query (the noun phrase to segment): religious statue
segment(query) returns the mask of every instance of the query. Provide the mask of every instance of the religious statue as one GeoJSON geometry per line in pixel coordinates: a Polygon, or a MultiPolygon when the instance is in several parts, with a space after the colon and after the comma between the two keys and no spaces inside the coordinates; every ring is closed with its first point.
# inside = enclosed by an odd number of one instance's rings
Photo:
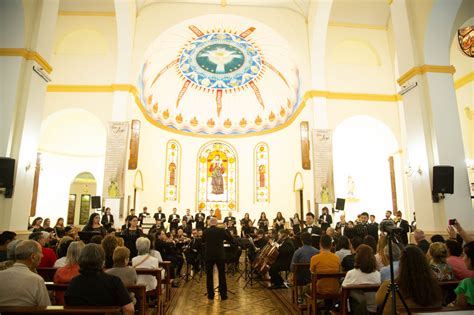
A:
{"type": "Polygon", "coordinates": [[[330,196],[329,195],[329,191],[326,183],[321,186],[320,198],[321,196],[321,202],[322,204],[326,204],[329,203],[330,196]]]}
{"type": "Polygon", "coordinates": [[[168,167],[169,173],[170,171],[169,180],[169,185],[171,186],[175,186],[175,182],[176,168],[176,164],[173,162],[171,162],[168,167]]]}
{"type": "Polygon", "coordinates": [[[265,174],[266,170],[265,165],[261,164],[259,167],[259,184],[260,182],[259,187],[263,188],[264,186],[265,188],[265,174]]]}
{"type": "Polygon", "coordinates": [[[212,194],[216,194],[216,195],[225,193],[224,192],[224,187],[223,174],[225,171],[225,169],[223,165],[219,155],[216,155],[210,166],[209,170],[212,174],[212,179],[211,183],[212,187],[212,194]]]}

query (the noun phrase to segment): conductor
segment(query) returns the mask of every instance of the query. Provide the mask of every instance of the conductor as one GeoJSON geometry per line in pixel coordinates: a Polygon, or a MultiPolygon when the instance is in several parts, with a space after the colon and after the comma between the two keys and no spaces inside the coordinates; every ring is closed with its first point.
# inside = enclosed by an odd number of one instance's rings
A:
{"type": "Polygon", "coordinates": [[[217,264],[219,284],[219,292],[222,300],[227,300],[227,289],[225,273],[225,261],[223,241],[225,240],[230,243],[234,242],[229,232],[224,229],[217,227],[217,218],[212,217],[209,223],[210,227],[203,232],[203,240],[206,250],[205,256],[207,280],[207,295],[210,300],[214,299],[213,269],[215,264],[217,264]]]}

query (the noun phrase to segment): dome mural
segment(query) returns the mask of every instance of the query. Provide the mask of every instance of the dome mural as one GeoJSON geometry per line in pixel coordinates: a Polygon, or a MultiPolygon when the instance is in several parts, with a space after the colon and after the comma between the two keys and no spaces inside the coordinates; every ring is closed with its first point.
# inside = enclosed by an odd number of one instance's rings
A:
{"type": "Polygon", "coordinates": [[[141,100],[145,107],[149,120],[168,130],[192,135],[245,135],[274,129],[289,120],[296,110],[299,102],[299,81],[298,70],[292,59],[288,43],[272,29],[256,21],[232,15],[208,15],[185,21],[165,31],[151,44],[145,55],[145,60],[138,81],[141,100]]]}

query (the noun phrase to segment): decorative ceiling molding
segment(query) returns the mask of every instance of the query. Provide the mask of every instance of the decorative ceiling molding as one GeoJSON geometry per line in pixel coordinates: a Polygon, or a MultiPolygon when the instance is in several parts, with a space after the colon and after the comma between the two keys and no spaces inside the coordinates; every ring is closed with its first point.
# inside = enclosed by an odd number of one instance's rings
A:
{"type": "Polygon", "coordinates": [[[464,86],[473,81],[474,81],[474,71],[472,71],[455,81],[455,89],[458,89],[464,86]]]}
{"type": "Polygon", "coordinates": [[[51,73],[53,69],[51,65],[47,62],[45,58],[42,57],[39,53],[35,51],[31,51],[24,48],[0,48],[0,56],[15,56],[22,57],[27,60],[33,60],[39,65],[49,74],[51,73]]]}
{"type": "Polygon", "coordinates": [[[454,66],[450,65],[451,66],[429,65],[424,65],[420,66],[416,66],[412,68],[402,75],[397,81],[400,86],[402,85],[414,76],[424,74],[428,72],[439,73],[445,73],[454,74],[456,70],[454,66]]]}
{"type": "Polygon", "coordinates": [[[327,26],[334,27],[352,28],[359,29],[363,29],[378,30],[387,31],[388,27],[386,26],[380,25],[364,24],[350,23],[340,22],[330,21],[327,26]]]}
{"type": "Polygon", "coordinates": [[[80,16],[99,17],[115,17],[115,12],[94,11],[58,11],[58,15],[61,16],[80,16]]]}

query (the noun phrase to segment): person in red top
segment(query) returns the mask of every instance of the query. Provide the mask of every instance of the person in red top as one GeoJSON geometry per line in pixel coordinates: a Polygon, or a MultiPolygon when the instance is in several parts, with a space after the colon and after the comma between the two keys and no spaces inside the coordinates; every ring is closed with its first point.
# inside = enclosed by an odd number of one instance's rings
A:
{"type": "MultiPolygon", "coordinates": [[[[72,242],[68,248],[67,253],[66,265],[64,267],[58,268],[54,276],[53,281],[56,283],[69,283],[75,276],[79,275],[79,266],[78,261],[81,251],[85,245],[82,241],[76,241],[72,242]]],[[[64,292],[56,292],[55,295],[56,300],[56,304],[60,305],[64,305],[64,292]]]]}
{"type": "Polygon", "coordinates": [[[30,240],[33,240],[37,242],[41,245],[42,249],[43,257],[38,267],[53,267],[54,264],[57,259],[57,257],[55,253],[52,249],[48,248],[45,247],[46,241],[45,234],[49,236],[49,233],[37,232],[33,232],[29,237],[30,240]]]}

